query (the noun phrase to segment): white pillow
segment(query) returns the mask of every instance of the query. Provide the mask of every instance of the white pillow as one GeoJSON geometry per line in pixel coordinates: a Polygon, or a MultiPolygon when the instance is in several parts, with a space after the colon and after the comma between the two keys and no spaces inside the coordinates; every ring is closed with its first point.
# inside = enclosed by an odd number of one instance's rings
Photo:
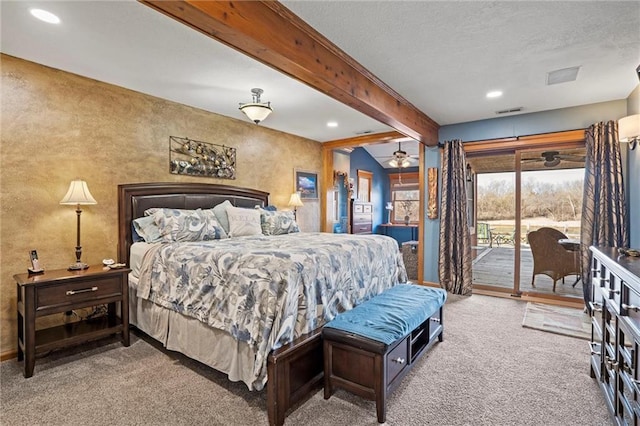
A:
{"type": "Polygon", "coordinates": [[[159,229],[154,220],[154,216],[144,216],[133,220],[133,226],[135,231],[142,240],[149,243],[157,242],[162,240],[162,236],[159,229]]]}
{"type": "Polygon", "coordinates": [[[226,211],[227,207],[233,207],[229,200],[225,200],[225,201],[213,207],[212,209],[219,223],[224,229],[226,233],[229,233],[229,222],[227,217],[227,213],[226,211]]]}
{"type": "Polygon", "coordinates": [[[227,206],[226,211],[229,223],[229,236],[233,238],[234,237],[256,235],[261,235],[262,233],[260,215],[260,211],[255,209],[239,208],[231,206],[227,206]]]}

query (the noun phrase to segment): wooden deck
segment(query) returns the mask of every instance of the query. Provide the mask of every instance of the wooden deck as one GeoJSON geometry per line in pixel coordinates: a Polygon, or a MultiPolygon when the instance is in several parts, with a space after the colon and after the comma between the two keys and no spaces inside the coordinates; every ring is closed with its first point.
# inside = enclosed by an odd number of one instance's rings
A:
{"type": "MultiPolygon", "coordinates": [[[[474,284],[482,284],[505,288],[513,288],[514,274],[514,261],[515,251],[513,247],[478,247],[476,256],[472,268],[474,284]]],[[[553,292],[553,281],[545,275],[538,274],[535,279],[535,289],[531,285],[533,266],[533,259],[531,251],[528,247],[523,247],[521,251],[521,263],[520,290],[523,292],[543,294],[553,294],[561,296],[583,298],[582,280],[572,287],[577,277],[573,276],[566,277],[564,285],[560,279],[556,286],[556,293],[553,292]]]]}

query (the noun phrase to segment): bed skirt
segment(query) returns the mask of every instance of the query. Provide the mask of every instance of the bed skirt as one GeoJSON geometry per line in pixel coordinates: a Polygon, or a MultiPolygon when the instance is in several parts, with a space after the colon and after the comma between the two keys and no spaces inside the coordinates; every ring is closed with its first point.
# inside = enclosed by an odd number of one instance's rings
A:
{"type": "Polygon", "coordinates": [[[235,382],[240,381],[244,382],[250,390],[262,390],[266,383],[252,383],[255,379],[252,371],[256,352],[245,343],[237,341],[230,335],[224,331],[212,328],[195,319],[167,309],[147,300],[141,299],[136,296],[137,278],[129,274],[129,323],[161,343],[166,349],[179,352],[206,365],[226,374],[230,380],[235,382]]]}

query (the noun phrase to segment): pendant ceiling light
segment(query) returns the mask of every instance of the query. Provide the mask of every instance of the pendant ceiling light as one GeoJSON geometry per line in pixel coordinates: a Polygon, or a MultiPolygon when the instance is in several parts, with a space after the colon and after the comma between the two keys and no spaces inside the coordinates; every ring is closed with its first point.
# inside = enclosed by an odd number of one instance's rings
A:
{"type": "Polygon", "coordinates": [[[260,101],[260,96],[263,92],[263,90],[259,88],[253,88],[251,90],[253,98],[253,102],[244,104],[240,103],[239,109],[252,121],[257,124],[264,120],[271,114],[272,110],[270,106],[270,102],[262,103],[260,101]]]}

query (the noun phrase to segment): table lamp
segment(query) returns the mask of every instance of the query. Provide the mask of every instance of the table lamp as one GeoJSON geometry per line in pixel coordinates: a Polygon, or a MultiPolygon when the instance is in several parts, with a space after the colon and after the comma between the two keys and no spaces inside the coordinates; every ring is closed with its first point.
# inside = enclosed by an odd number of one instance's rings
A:
{"type": "Polygon", "coordinates": [[[87,269],[88,265],[82,262],[81,259],[82,250],[80,242],[80,232],[81,226],[80,217],[82,212],[81,205],[94,205],[98,203],[96,201],[92,196],[85,181],[77,179],[72,181],[66,194],[60,202],[61,205],[76,205],[77,223],[77,243],[75,252],[76,254],[76,262],[68,267],[69,270],[80,270],[87,269]]]}
{"type": "Polygon", "coordinates": [[[388,210],[388,224],[390,224],[392,223],[391,219],[391,215],[393,210],[393,203],[391,202],[387,202],[386,205],[385,209],[388,210]]]}
{"type": "Polygon", "coordinates": [[[297,207],[302,207],[303,205],[300,196],[298,192],[294,192],[291,196],[288,205],[289,206],[294,208],[294,220],[296,219],[297,207]]]}

